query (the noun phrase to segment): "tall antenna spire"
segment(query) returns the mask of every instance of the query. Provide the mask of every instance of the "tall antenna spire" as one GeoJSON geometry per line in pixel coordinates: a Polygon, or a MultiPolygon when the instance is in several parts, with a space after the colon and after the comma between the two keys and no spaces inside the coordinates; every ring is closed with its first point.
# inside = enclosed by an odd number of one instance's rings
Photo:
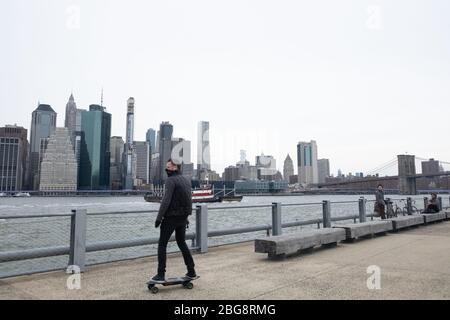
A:
{"type": "Polygon", "coordinates": [[[102,86],[101,99],[101,105],[103,108],[103,97],[104,91],[102,86]]]}

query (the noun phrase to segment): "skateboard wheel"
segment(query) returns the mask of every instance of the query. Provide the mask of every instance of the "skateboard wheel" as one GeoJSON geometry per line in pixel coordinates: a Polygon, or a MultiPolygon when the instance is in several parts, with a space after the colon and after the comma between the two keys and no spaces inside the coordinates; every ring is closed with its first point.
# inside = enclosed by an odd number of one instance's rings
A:
{"type": "Polygon", "coordinates": [[[156,286],[152,286],[154,287],[149,288],[150,290],[153,294],[157,294],[159,291],[159,290],[156,286]]]}
{"type": "Polygon", "coordinates": [[[193,289],[194,286],[193,283],[189,283],[191,282],[187,283],[186,282],[185,287],[190,290],[193,289]]]}

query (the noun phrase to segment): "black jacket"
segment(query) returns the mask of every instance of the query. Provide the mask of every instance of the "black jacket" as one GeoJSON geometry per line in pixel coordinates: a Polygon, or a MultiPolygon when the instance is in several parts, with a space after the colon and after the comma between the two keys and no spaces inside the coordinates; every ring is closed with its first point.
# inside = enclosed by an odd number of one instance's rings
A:
{"type": "Polygon", "coordinates": [[[192,193],[191,182],[185,177],[178,173],[172,176],[167,178],[165,186],[165,193],[163,198],[161,204],[158,215],[157,220],[162,221],[164,218],[176,216],[188,216],[192,214],[192,193]]]}

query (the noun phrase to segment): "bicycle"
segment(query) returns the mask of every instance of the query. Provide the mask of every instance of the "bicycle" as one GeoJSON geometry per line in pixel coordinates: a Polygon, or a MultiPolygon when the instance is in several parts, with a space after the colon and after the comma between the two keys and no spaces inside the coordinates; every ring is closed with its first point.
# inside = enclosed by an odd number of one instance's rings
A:
{"type": "MultiPolygon", "coordinates": [[[[387,210],[386,214],[388,218],[399,217],[397,216],[402,215],[404,216],[409,215],[408,210],[408,205],[406,201],[404,200],[399,200],[400,204],[403,204],[403,206],[400,206],[393,202],[394,201],[387,202],[387,210]]],[[[414,205],[416,200],[412,200],[412,204],[411,208],[412,210],[411,214],[415,213],[420,212],[414,205]]]]}
{"type": "Polygon", "coordinates": [[[387,219],[397,217],[401,214],[405,215],[405,214],[401,208],[396,204],[392,201],[386,201],[386,215],[387,219]]]}

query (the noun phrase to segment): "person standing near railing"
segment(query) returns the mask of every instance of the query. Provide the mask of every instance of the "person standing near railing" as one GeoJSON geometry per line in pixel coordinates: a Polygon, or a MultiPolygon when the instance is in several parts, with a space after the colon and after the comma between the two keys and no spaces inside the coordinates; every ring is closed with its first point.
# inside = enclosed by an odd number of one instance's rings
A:
{"type": "Polygon", "coordinates": [[[197,277],[194,267],[195,267],[194,261],[185,240],[186,232],[189,223],[188,216],[192,214],[192,195],[191,182],[181,174],[181,166],[174,163],[172,159],[169,159],[166,165],[166,170],[168,177],[165,184],[165,193],[163,197],[157,218],[155,224],[155,228],[161,227],[158,249],[158,274],[152,278],[154,282],[165,283],[166,259],[167,245],[173,233],[175,232],[176,241],[183,255],[184,261],[187,267],[188,272],[186,275],[187,278],[196,279],[197,277]]]}
{"type": "Polygon", "coordinates": [[[375,194],[376,200],[374,208],[374,210],[383,220],[386,219],[385,211],[385,207],[386,203],[384,197],[384,189],[382,184],[379,184],[377,190],[375,194]]]}

